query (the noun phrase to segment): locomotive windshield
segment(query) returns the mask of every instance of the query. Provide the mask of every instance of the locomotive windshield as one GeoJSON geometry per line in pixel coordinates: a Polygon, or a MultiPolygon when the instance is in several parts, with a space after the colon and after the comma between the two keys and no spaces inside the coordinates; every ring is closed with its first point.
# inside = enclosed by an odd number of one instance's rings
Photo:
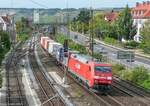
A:
{"type": "Polygon", "coordinates": [[[112,68],[111,70],[111,67],[103,66],[95,66],[95,71],[102,72],[111,72],[112,68]]]}

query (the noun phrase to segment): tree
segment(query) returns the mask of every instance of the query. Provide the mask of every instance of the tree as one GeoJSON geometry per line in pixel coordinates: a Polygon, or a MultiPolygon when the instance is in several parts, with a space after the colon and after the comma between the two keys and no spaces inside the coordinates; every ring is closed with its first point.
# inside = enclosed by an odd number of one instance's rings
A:
{"type": "Polygon", "coordinates": [[[96,36],[100,38],[103,38],[107,36],[107,37],[111,37],[117,39],[117,35],[116,28],[115,24],[111,23],[109,23],[109,22],[105,20],[105,16],[102,12],[101,14],[96,14],[94,18],[94,24],[93,22],[94,26],[94,31],[96,36]]]}
{"type": "Polygon", "coordinates": [[[77,31],[77,26],[76,23],[77,25],[76,21],[77,21],[76,17],[74,17],[71,23],[71,30],[76,31],[77,31]]]}
{"type": "Polygon", "coordinates": [[[141,32],[142,40],[142,41],[141,45],[144,51],[144,52],[149,53],[150,53],[150,20],[149,20],[145,23],[144,27],[141,32]]]}
{"type": "Polygon", "coordinates": [[[34,29],[29,25],[29,22],[27,18],[22,17],[21,20],[16,22],[16,29],[18,36],[17,35],[18,40],[24,41],[29,37],[29,33],[34,29]]]}
{"type": "Polygon", "coordinates": [[[23,24],[22,26],[23,23],[21,21],[17,21],[16,24],[16,30],[19,35],[23,30],[23,26],[22,28],[23,24]]]}
{"type": "Polygon", "coordinates": [[[5,50],[9,50],[11,45],[10,38],[8,34],[8,33],[1,31],[0,31],[1,45],[4,50],[7,49],[5,50]]]}
{"type": "Polygon", "coordinates": [[[0,31],[0,65],[1,63],[1,62],[4,57],[5,53],[9,50],[11,45],[10,41],[10,37],[9,37],[8,33],[4,32],[5,31],[0,31]]]}
{"type": "Polygon", "coordinates": [[[75,23],[76,20],[77,26],[77,30],[80,32],[87,33],[89,29],[88,25],[89,27],[89,22],[91,19],[90,15],[90,11],[86,9],[82,9],[84,10],[81,10],[77,17],[76,16],[75,21],[74,19],[72,23],[75,23]]]}
{"type": "Polygon", "coordinates": [[[17,21],[16,24],[16,29],[18,34],[24,33],[28,33],[30,30],[28,29],[31,29],[29,23],[28,19],[23,17],[22,16],[21,21],[17,21]]]}
{"type": "Polygon", "coordinates": [[[125,9],[119,14],[119,16],[117,24],[118,35],[120,39],[123,38],[127,40],[131,40],[135,34],[136,33],[136,29],[133,25],[133,21],[131,13],[131,11],[128,6],[128,4],[125,9]]]}
{"type": "Polygon", "coordinates": [[[89,24],[90,19],[91,19],[90,15],[90,11],[86,9],[83,10],[82,9],[78,15],[77,20],[77,21],[84,22],[82,23],[89,24]]]}

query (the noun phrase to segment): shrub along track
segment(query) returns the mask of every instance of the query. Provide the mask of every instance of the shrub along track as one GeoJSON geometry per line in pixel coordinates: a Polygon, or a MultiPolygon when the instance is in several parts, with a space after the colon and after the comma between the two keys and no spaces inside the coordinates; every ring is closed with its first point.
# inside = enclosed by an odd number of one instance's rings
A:
{"type": "Polygon", "coordinates": [[[31,41],[30,44],[29,59],[32,70],[35,77],[38,83],[39,87],[39,89],[37,89],[38,95],[39,98],[43,106],[62,106],[66,105],[64,103],[57,93],[54,89],[54,88],[51,82],[50,83],[42,69],[37,62],[37,60],[35,56],[34,49],[34,42],[31,41]]]}
{"type": "Polygon", "coordinates": [[[22,53],[26,52],[24,51],[22,51],[21,46],[17,47],[12,51],[12,52],[6,61],[5,70],[6,68],[6,86],[7,84],[6,100],[7,106],[28,106],[27,100],[24,93],[25,91],[24,92],[24,87],[22,81],[22,75],[20,71],[17,69],[19,69],[18,64],[20,60],[19,56],[23,54],[22,53]]]}

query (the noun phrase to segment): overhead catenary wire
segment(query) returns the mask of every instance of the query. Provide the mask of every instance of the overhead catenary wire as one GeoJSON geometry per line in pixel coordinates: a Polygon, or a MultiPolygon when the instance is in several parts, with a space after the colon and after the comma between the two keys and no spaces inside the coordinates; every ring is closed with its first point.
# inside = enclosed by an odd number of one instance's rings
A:
{"type": "Polygon", "coordinates": [[[35,4],[43,8],[44,8],[48,9],[49,7],[45,5],[40,3],[33,0],[28,0],[31,2],[34,4],[35,4]]]}

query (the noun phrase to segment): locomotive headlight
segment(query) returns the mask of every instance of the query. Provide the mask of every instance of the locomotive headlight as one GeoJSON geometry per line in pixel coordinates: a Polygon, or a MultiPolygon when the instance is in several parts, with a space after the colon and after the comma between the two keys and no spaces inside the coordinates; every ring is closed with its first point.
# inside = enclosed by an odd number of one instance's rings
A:
{"type": "Polygon", "coordinates": [[[107,80],[112,80],[112,77],[107,77],[107,80]]]}
{"type": "Polygon", "coordinates": [[[96,85],[97,84],[100,82],[97,80],[94,81],[96,85]]]}
{"type": "Polygon", "coordinates": [[[95,79],[99,79],[101,77],[97,76],[94,76],[95,79]]]}

